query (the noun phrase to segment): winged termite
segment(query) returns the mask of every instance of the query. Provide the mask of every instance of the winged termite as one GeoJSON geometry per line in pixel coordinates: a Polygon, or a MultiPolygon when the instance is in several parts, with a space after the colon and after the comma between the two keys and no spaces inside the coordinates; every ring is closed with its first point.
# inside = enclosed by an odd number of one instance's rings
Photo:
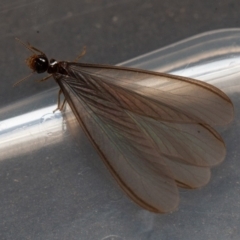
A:
{"type": "Polygon", "coordinates": [[[197,188],[206,184],[210,178],[210,167],[214,166],[223,161],[226,153],[226,149],[223,139],[211,126],[216,125],[226,125],[233,119],[233,106],[231,100],[221,90],[207,83],[188,78],[162,73],[116,66],[103,65],[49,60],[44,53],[28,44],[24,45],[34,53],[27,61],[28,66],[32,69],[33,73],[39,73],[48,72],[48,76],[42,79],[43,82],[52,76],[58,84],[60,89],[75,115],[79,123],[115,179],[121,187],[137,204],[150,211],[160,213],[169,212],[175,209],[178,205],[179,200],[178,187],[191,188],[197,188]]]}

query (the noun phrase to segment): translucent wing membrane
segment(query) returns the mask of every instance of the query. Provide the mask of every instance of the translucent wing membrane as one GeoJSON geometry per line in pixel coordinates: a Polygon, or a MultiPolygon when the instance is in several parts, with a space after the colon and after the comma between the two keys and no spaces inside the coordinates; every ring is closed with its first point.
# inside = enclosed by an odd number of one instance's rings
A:
{"type": "Polygon", "coordinates": [[[225,154],[225,146],[223,141],[221,137],[215,130],[210,127],[206,125],[196,124],[186,124],[172,123],[158,121],[145,117],[135,116],[137,124],[141,124],[141,127],[148,133],[160,150],[162,154],[179,162],[187,164],[192,164],[196,166],[207,167],[213,166],[219,163],[224,160],[225,154]]]}
{"type": "Polygon", "coordinates": [[[125,192],[137,203],[144,208],[154,212],[169,212],[176,208],[179,200],[177,186],[188,188],[194,188],[201,187],[209,181],[210,177],[209,167],[216,165],[225,158],[225,146],[221,137],[210,125],[222,125],[230,122],[233,116],[233,107],[229,98],[218,89],[208,84],[193,80],[170,75],[117,67],[61,62],[68,75],[56,73],[53,75],[59,84],[70,106],[84,130],[114,177],[125,192]]]}
{"type": "Polygon", "coordinates": [[[77,78],[81,77],[86,80],[91,79],[91,84],[98,84],[108,95],[114,101],[123,108],[139,114],[151,117],[158,120],[189,123],[190,122],[204,123],[212,125],[222,125],[230,122],[233,117],[233,107],[230,99],[221,91],[213,86],[203,82],[177,76],[161,73],[157,73],[141,70],[110,66],[85,64],[70,63],[68,66],[69,74],[77,78]]]}
{"type": "Polygon", "coordinates": [[[61,79],[60,84],[69,103],[83,128],[98,151],[107,166],[119,184],[134,201],[143,207],[151,211],[158,212],[165,212],[170,211],[176,207],[178,203],[178,191],[173,177],[159,154],[157,149],[154,145],[145,135],[124,110],[106,101],[105,107],[102,102],[101,107],[97,106],[97,102],[90,101],[85,97],[81,96],[80,92],[72,89],[70,78],[61,79]]]}

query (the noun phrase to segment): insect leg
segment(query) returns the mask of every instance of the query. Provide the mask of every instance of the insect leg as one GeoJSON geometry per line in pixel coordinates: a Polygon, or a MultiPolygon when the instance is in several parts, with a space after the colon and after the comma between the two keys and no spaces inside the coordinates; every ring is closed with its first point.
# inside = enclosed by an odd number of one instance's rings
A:
{"type": "Polygon", "coordinates": [[[62,111],[66,103],[66,99],[64,98],[62,105],[61,102],[61,97],[62,91],[63,90],[59,89],[58,96],[58,104],[57,108],[53,111],[54,114],[57,110],[62,111]]]}
{"type": "Polygon", "coordinates": [[[84,46],[82,52],[78,55],[74,61],[75,62],[76,62],[82,57],[86,54],[86,46],[84,46]]]}
{"type": "Polygon", "coordinates": [[[51,75],[49,75],[42,79],[38,80],[38,82],[42,82],[45,81],[51,77],[52,77],[52,73],[51,75]]]}

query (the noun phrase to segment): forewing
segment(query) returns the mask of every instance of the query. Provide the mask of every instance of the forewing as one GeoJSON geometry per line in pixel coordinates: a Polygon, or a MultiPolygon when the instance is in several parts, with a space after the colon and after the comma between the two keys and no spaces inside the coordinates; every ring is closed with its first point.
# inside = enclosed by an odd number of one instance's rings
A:
{"type": "Polygon", "coordinates": [[[146,71],[140,72],[130,69],[104,66],[100,68],[98,65],[64,63],[68,65],[67,69],[69,76],[58,74],[54,75],[75,115],[112,174],[123,189],[136,203],[151,211],[158,212],[167,212],[173,210],[178,204],[178,192],[175,184],[181,187],[194,188],[202,186],[210,180],[210,168],[223,160],[225,156],[225,145],[220,135],[207,124],[225,124],[231,120],[233,113],[232,103],[226,95],[216,88],[210,85],[189,79],[181,78],[163,74],[158,74],[146,71]]]}
{"type": "Polygon", "coordinates": [[[88,97],[84,94],[83,85],[79,84],[79,88],[76,88],[76,79],[65,77],[61,77],[59,84],[68,102],[79,122],[85,131],[92,143],[98,151],[104,162],[114,177],[126,193],[137,203],[144,208],[154,212],[168,212],[174,210],[178,204],[178,192],[176,184],[171,172],[164,162],[164,156],[161,156],[153,142],[143,132],[130,116],[121,108],[104,97],[103,92],[96,92],[93,95],[94,89],[89,89],[88,97]],[[95,98],[96,94],[101,104],[95,98]]]}
{"type": "MultiPolygon", "coordinates": [[[[137,89],[137,83],[141,83],[141,87],[138,86],[142,91],[156,90],[149,87],[168,91],[170,88],[170,81],[174,86],[180,83],[187,93],[178,100],[187,102],[188,94],[192,96],[192,92],[188,93],[186,89],[195,88],[200,91],[206,91],[205,95],[210,97],[210,101],[204,98],[205,106],[199,96],[195,96],[196,105],[200,105],[200,111],[204,111],[206,108],[211,118],[215,118],[218,123],[222,120],[218,116],[214,116],[215,107],[211,104],[213,99],[219,100],[219,105],[223,104],[222,109],[232,113],[233,110],[231,101],[225,94],[218,89],[208,84],[190,79],[182,79],[178,77],[174,78],[174,76],[158,74],[151,72],[139,72],[129,69],[104,66],[102,70],[93,65],[84,65],[84,69],[82,74],[82,64],[76,65],[70,63],[70,73],[86,87],[81,87],[81,92],[86,98],[92,97],[101,105],[102,99],[97,96],[99,92],[107,99],[128,112],[138,125],[154,142],[160,153],[173,162],[177,162],[186,165],[192,165],[196,167],[210,167],[216,165],[225,159],[226,150],[224,142],[219,134],[212,128],[206,124],[209,120],[208,116],[202,116],[202,123],[198,123],[195,115],[188,109],[188,115],[177,110],[168,105],[167,107],[168,102],[163,102],[147,97],[142,96],[129,91],[128,87],[134,84],[137,89]],[[171,121],[165,121],[161,117],[163,112],[163,116],[168,116],[171,121]],[[122,80],[125,85],[124,89],[122,84],[118,87],[122,80]],[[168,80],[168,84],[164,83],[168,80]],[[209,103],[210,107],[206,104],[209,103]]],[[[226,119],[231,118],[231,114],[222,117],[226,119]]],[[[204,179],[199,185],[204,185],[204,179]]],[[[75,87],[74,83],[71,83],[71,87],[75,87]]],[[[192,105],[193,110],[198,108],[192,105]]],[[[168,97],[175,97],[173,94],[168,97]]]]}
{"type": "Polygon", "coordinates": [[[88,79],[89,84],[97,84],[101,91],[105,91],[105,94],[120,107],[135,113],[150,117],[158,120],[162,120],[171,122],[188,123],[198,123],[214,125],[221,125],[229,123],[233,117],[233,106],[231,100],[219,89],[209,84],[199,81],[187,78],[167,74],[121,67],[86,64],[68,63],[68,74],[76,78],[88,79]]]}

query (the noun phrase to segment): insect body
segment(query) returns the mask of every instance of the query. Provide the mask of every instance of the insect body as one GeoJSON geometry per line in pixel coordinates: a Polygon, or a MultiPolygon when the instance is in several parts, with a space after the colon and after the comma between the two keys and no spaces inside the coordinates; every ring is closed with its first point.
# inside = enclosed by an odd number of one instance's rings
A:
{"type": "Polygon", "coordinates": [[[217,165],[224,160],[226,150],[224,142],[220,135],[211,126],[228,124],[233,119],[233,106],[231,100],[219,89],[209,84],[192,79],[168,74],[122,67],[103,65],[49,60],[44,53],[29,45],[24,45],[35,54],[26,61],[30,68],[37,73],[47,72],[49,75],[42,80],[46,80],[51,77],[55,79],[81,126],[113,176],[124,191],[138,204],[149,211],[162,213],[174,210],[178,205],[179,200],[178,187],[191,188],[197,188],[206,184],[210,178],[210,167],[217,165]]]}

